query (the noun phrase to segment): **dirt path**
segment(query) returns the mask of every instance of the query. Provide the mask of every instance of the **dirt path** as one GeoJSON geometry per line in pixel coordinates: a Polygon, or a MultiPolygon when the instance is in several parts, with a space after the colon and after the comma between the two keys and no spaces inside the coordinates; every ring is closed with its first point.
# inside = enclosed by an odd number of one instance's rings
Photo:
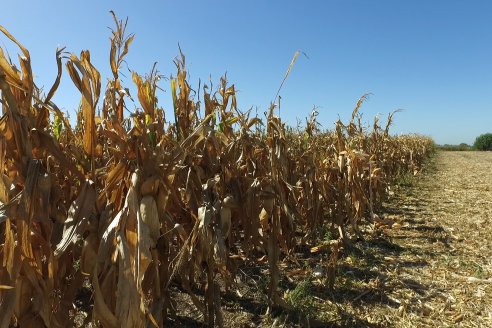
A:
{"type": "Polygon", "coordinates": [[[361,248],[366,252],[376,245],[372,260],[364,260],[363,256],[358,257],[361,269],[373,274],[373,278],[363,281],[361,294],[345,304],[352,317],[354,326],[420,327],[492,327],[492,152],[439,152],[427,173],[410,186],[400,187],[387,205],[385,217],[393,219],[400,224],[402,228],[385,231],[387,236],[379,239],[383,244],[378,246],[378,238],[370,239],[361,248]]]}

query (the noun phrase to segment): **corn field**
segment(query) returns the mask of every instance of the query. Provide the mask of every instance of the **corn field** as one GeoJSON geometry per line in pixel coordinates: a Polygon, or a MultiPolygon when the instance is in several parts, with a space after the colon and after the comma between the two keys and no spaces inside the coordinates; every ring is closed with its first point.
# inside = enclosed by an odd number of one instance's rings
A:
{"type": "Polygon", "coordinates": [[[267,261],[270,275],[267,298],[270,306],[286,306],[278,287],[282,272],[278,262],[301,245],[311,245],[313,253],[325,248],[331,255],[329,275],[333,283],[338,251],[350,237],[361,235],[360,224],[381,224],[377,214],[393,180],[401,174],[418,172],[434,146],[431,139],[415,135],[392,136],[389,131],[394,112],[383,125],[377,117],[370,127],[361,123],[360,107],[366,97],[359,99],[348,123],[336,122],[334,131],[321,131],[315,111],[307,118],[305,127],[290,128],[276,115],[277,109],[273,103],[263,117],[242,111],[237,107],[235,87],[222,77],[216,89],[204,84],[201,97],[189,86],[184,54],[175,59],[176,75],[169,80],[173,106],[170,118],[156,100],[160,77],[154,66],[148,75],[132,74],[139,105],[132,113],[125,113],[130,96],[119,75],[134,36],[126,33],[126,22],[115,18],[115,27],[111,35],[110,65],[112,74],[103,90],[100,72],[91,62],[90,51],[83,51],[78,55],[59,49],[55,55],[59,74],[46,95],[34,83],[29,51],[2,26],[0,31],[21,50],[16,65],[0,47],[0,83],[2,110],[0,127],[0,327],[68,327],[74,325],[73,302],[83,285],[90,285],[93,306],[86,320],[100,327],[162,327],[179,305],[173,300],[170,289],[174,284],[185,290],[209,326],[223,326],[221,295],[228,293],[242,262],[267,261]],[[52,100],[65,73],[82,95],[75,127],[52,100]],[[330,228],[335,238],[327,243],[319,240],[317,231],[322,227],[330,228]]]}

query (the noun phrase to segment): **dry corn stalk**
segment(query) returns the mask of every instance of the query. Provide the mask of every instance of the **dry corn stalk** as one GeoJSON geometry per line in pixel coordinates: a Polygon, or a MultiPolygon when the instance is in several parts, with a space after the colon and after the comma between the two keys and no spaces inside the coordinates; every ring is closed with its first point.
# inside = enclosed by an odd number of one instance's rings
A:
{"type": "Polygon", "coordinates": [[[92,64],[88,51],[62,59],[62,50],[57,51],[58,75],[47,96],[43,98],[33,81],[29,52],[1,26],[2,33],[20,48],[19,71],[0,47],[0,85],[3,115],[0,120],[0,286],[0,314],[0,328],[16,323],[21,327],[73,327],[74,316],[67,315],[76,296],[89,283],[92,287],[93,311],[87,315],[103,327],[123,327],[164,326],[167,316],[175,313],[170,286],[181,284],[210,325],[222,326],[221,296],[232,282],[236,266],[231,259],[240,248],[251,262],[266,254],[271,276],[268,295],[271,305],[284,305],[277,289],[282,272],[278,264],[281,253],[287,254],[300,243],[317,241],[319,228],[326,225],[339,235],[329,265],[332,280],[335,272],[337,252],[349,231],[359,233],[358,225],[365,218],[372,219],[386,194],[388,184],[400,173],[417,171],[432,149],[432,139],[414,135],[393,137],[388,132],[394,113],[383,130],[379,125],[379,118],[375,119],[372,130],[363,126],[358,113],[366,95],[359,99],[348,124],[337,122],[335,131],[320,131],[314,110],[304,129],[286,127],[274,113],[273,104],[264,120],[239,111],[234,88],[223,77],[216,92],[204,86],[204,118],[200,119],[200,101],[188,83],[184,54],[176,60],[177,76],[170,81],[175,123],[167,122],[156,96],[159,78],[155,64],[147,77],[133,73],[140,107],[125,118],[123,111],[129,93],[118,74],[134,36],[125,34],[126,24],[113,15],[116,25],[111,37],[110,64],[113,77],[106,86],[101,116],[96,116],[101,89],[100,73],[92,64]],[[62,76],[62,60],[66,61],[67,71],[83,98],[77,126],[73,128],[52,100],[62,76]],[[199,286],[204,286],[204,301],[192,292],[199,286]]]}

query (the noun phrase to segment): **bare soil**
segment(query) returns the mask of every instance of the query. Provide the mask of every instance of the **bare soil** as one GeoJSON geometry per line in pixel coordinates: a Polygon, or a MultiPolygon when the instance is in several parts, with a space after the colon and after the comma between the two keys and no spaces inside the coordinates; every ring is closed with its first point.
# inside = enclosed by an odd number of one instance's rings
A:
{"type": "MultiPolygon", "coordinates": [[[[323,276],[313,277],[317,267],[323,269],[329,255],[311,255],[308,248],[296,250],[292,257],[282,260],[283,279],[279,286],[290,303],[291,309],[268,309],[265,293],[268,285],[268,266],[242,264],[238,272],[239,278],[228,292],[223,294],[222,301],[225,327],[464,327],[492,327],[492,152],[438,152],[417,177],[402,178],[394,188],[390,198],[378,212],[381,219],[396,223],[390,228],[374,228],[372,224],[365,227],[364,239],[355,241],[344,249],[339,260],[334,288],[330,290],[323,276]]],[[[169,319],[167,326],[194,327],[203,326],[203,319],[186,294],[174,287],[173,294],[178,298],[177,315],[169,319]]]]}

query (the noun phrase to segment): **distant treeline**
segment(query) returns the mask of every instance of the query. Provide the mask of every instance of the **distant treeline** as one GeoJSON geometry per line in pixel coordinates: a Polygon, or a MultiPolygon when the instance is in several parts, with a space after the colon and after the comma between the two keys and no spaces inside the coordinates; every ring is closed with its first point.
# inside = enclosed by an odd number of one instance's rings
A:
{"type": "Polygon", "coordinates": [[[469,145],[465,143],[462,143],[458,145],[448,145],[450,144],[439,145],[435,146],[440,150],[451,151],[467,151],[471,150],[488,151],[492,151],[492,133],[486,133],[478,136],[475,141],[473,145],[469,145]]]}
{"type": "Polygon", "coordinates": [[[445,145],[437,145],[437,149],[441,150],[450,151],[466,151],[475,150],[472,146],[465,143],[462,143],[458,145],[443,144],[445,145]]]}

